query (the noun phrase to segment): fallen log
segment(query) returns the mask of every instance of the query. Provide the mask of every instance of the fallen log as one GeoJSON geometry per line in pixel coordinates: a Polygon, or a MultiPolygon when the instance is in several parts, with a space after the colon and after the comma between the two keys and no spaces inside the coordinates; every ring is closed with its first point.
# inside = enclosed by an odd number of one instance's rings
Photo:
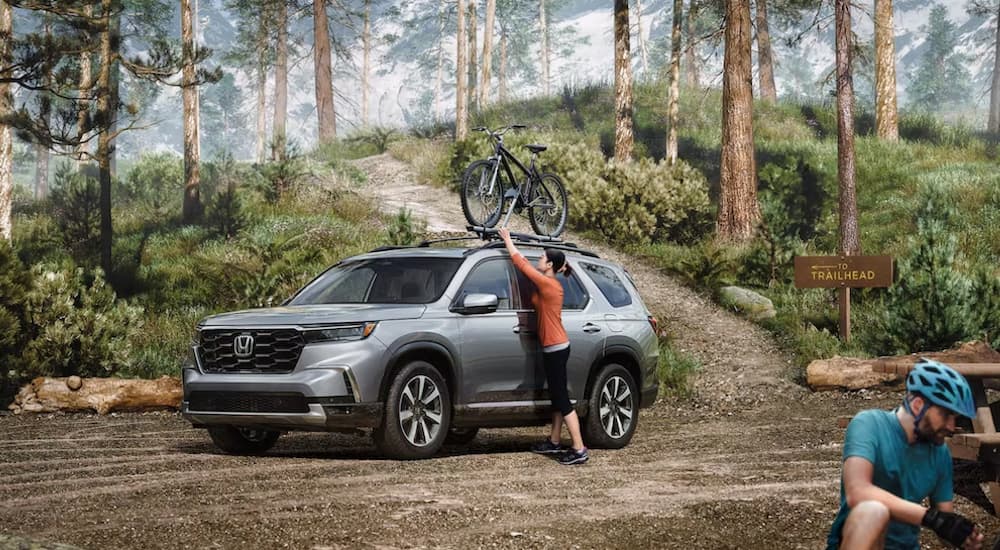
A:
{"type": "Polygon", "coordinates": [[[75,375],[65,378],[38,377],[22,387],[9,408],[14,414],[65,411],[95,411],[102,415],[114,411],[135,411],[155,409],[179,408],[183,392],[180,378],[165,376],[155,379],[81,378],[75,375]]]}

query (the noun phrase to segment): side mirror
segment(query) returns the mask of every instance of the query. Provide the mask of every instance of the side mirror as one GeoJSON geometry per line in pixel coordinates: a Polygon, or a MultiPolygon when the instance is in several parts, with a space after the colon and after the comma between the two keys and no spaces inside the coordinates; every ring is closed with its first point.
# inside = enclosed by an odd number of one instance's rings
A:
{"type": "Polygon", "coordinates": [[[464,296],[461,301],[458,307],[453,308],[453,311],[464,315],[492,313],[498,310],[499,300],[495,294],[477,293],[472,293],[464,296]]]}

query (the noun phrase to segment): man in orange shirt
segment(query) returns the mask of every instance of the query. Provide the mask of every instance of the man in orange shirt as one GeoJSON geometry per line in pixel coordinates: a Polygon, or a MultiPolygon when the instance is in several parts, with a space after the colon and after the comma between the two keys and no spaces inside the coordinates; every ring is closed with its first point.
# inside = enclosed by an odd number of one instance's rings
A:
{"type": "Polygon", "coordinates": [[[503,240],[515,266],[534,283],[536,289],[531,298],[537,314],[539,339],[543,349],[543,361],[553,408],[551,433],[548,439],[532,447],[532,451],[539,454],[558,454],[560,463],[566,465],[582,464],[588,461],[589,454],[582,440],[579,419],[568,396],[566,365],[570,354],[570,344],[561,319],[564,290],[561,284],[556,278],[557,272],[569,276],[570,269],[561,250],[546,249],[534,268],[515,246],[506,227],[497,232],[503,240]],[[564,422],[572,438],[572,447],[568,448],[561,444],[561,430],[564,422]]]}

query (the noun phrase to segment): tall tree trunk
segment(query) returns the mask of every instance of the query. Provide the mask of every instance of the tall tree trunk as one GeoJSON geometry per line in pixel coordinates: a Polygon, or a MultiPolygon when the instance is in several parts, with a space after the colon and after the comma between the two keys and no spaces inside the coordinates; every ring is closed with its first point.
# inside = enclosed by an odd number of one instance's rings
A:
{"type": "MultiPolygon", "coordinates": [[[[92,53],[84,48],[80,53],[80,65],[79,96],[77,104],[78,113],[77,120],[77,147],[76,151],[77,169],[81,168],[85,161],[85,155],[91,148],[88,144],[83,142],[84,136],[87,132],[88,121],[91,109],[91,100],[93,96],[92,85],[92,53]]],[[[85,18],[89,19],[93,18],[93,6],[89,4],[84,7],[85,18]]]]}
{"type": "Polygon", "coordinates": [[[549,35],[547,17],[547,8],[546,4],[547,0],[539,0],[540,10],[539,18],[540,26],[541,50],[541,69],[542,89],[543,95],[548,96],[550,93],[550,64],[549,35]]]}
{"type": "MultiPolygon", "coordinates": [[[[256,83],[257,87],[256,108],[256,162],[261,163],[265,162],[266,148],[266,93],[267,73],[266,62],[259,58],[258,62],[256,83]]],[[[264,58],[266,54],[261,53],[259,57],[264,58]]]]}
{"type": "Polygon", "coordinates": [[[287,154],[286,145],[287,140],[286,131],[288,91],[287,81],[288,67],[288,10],[286,0],[280,0],[277,4],[276,22],[277,34],[275,74],[275,89],[274,112],[272,130],[273,134],[272,141],[272,160],[284,160],[287,154]]]}
{"type": "Polygon", "coordinates": [[[457,0],[458,4],[457,9],[456,59],[456,112],[455,139],[459,141],[466,139],[468,132],[468,100],[466,86],[466,81],[468,74],[468,69],[466,61],[466,56],[468,49],[468,39],[465,26],[466,8],[466,0],[457,0]]]}
{"type": "Polygon", "coordinates": [[[633,126],[633,104],[632,81],[629,38],[630,34],[628,0],[615,0],[614,7],[615,61],[615,147],[614,158],[618,161],[625,161],[632,158],[634,145],[633,126]]]}
{"type": "Polygon", "coordinates": [[[492,57],[492,46],[494,30],[495,8],[495,0],[487,0],[483,38],[483,43],[481,61],[481,76],[479,86],[479,97],[478,102],[481,108],[485,107],[489,100],[491,81],[492,57]]]}
{"type": "Polygon", "coordinates": [[[98,137],[97,156],[99,171],[100,248],[101,266],[106,274],[111,274],[112,258],[111,254],[113,234],[111,208],[112,161],[114,146],[112,137],[111,122],[116,115],[111,89],[114,66],[114,50],[112,45],[115,38],[112,12],[116,10],[116,0],[101,0],[102,27],[100,43],[100,68],[98,73],[96,94],[97,102],[95,117],[101,131],[98,137]]]}
{"type": "MultiPolygon", "coordinates": [[[[13,137],[10,127],[4,124],[0,124],[0,238],[11,242],[12,228],[12,222],[11,218],[13,194],[13,137]]],[[[13,22],[12,7],[4,0],[0,0],[0,68],[11,66],[13,57],[12,46],[13,22]]],[[[11,86],[0,79],[0,116],[10,114],[13,110],[13,100],[11,90],[11,86]]],[[[9,76],[0,72],[0,76],[9,76]]]]}
{"type": "Polygon", "coordinates": [[[673,0],[673,14],[671,40],[670,82],[668,110],[668,128],[666,154],[666,158],[670,164],[676,163],[678,154],[678,134],[677,129],[679,106],[679,90],[681,47],[681,32],[683,13],[683,0],[673,0]]]}
{"type": "Polygon", "coordinates": [[[898,140],[897,100],[896,79],[896,65],[894,45],[893,10],[892,0],[875,0],[875,18],[874,22],[875,34],[876,65],[875,69],[876,121],[876,133],[878,137],[892,141],[898,140]]]}
{"type": "Polygon", "coordinates": [[[760,85],[760,97],[766,101],[777,102],[773,63],[773,51],[770,40],[767,10],[767,0],[756,0],[756,13],[758,58],[760,85]]]}
{"type": "Polygon", "coordinates": [[[193,0],[181,0],[181,28],[183,63],[182,75],[184,174],[185,183],[182,210],[182,221],[187,224],[194,223],[201,215],[200,186],[200,142],[199,129],[200,119],[198,93],[196,82],[196,69],[194,60],[196,55],[196,43],[194,35],[194,23],[198,15],[194,12],[193,0]]]}
{"type": "Polygon", "coordinates": [[[315,96],[318,118],[318,139],[320,143],[326,142],[334,139],[336,134],[331,61],[331,48],[325,0],[314,0],[313,4],[314,60],[315,82],[315,96]]]}
{"type": "Polygon", "coordinates": [[[261,163],[265,162],[266,146],[266,90],[268,67],[268,36],[265,12],[258,14],[258,26],[256,39],[257,43],[257,50],[256,83],[257,87],[256,108],[256,131],[257,135],[256,148],[256,162],[261,163]]]}
{"type": "Polygon", "coordinates": [[[477,97],[477,89],[478,69],[477,58],[478,54],[477,49],[477,19],[476,0],[469,2],[469,47],[468,54],[469,64],[468,79],[467,83],[468,87],[468,103],[473,110],[478,110],[477,97]]]}
{"type": "Polygon", "coordinates": [[[990,108],[989,115],[988,130],[995,133],[1000,133],[1000,13],[998,13],[997,18],[995,53],[994,66],[992,78],[992,83],[990,99],[990,108]]]}
{"type": "Polygon", "coordinates": [[[839,251],[843,254],[856,255],[860,253],[858,228],[855,179],[854,142],[854,97],[852,76],[850,0],[835,0],[836,52],[838,141],[839,213],[840,219],[839,251]]]}
{"type": "Polygon", "coordinates": [[[750,6],[749,0],[726,0],[725,52],[724,56],[720,199],[717,227],[718,237],[726,241],[744,241],[752,238],[761,216],[757,198],[757,184],[752,125],[752,84],[750,6]]]}
{"type": "Polygon", "coordinates": [[[114,0],[110,24],[111,30],[112,63],[109,76],[109,92],[111,96],[111,115],[109,131],[110,141],[108,149],[110,156],[109,163],[110,177],[114,178],[117,174],[117,142],[118,111],[121,106],[120,66],[119,61],[122,43],[121,36],[121,21],[124,8],[123,4],[124,0],[114,0]]]}
{"type": "Polygon", "coordinates": [[[689,0],[689,5],[685,25],[685,63],[686,67],[685,74],[685,81],[687,86],[691,88],[696,88],[700,82],[698,66],[697,45],[698,39],[697,35],[696,22],[699,7],[698,0],[689,0]]]}
{"type": "Polygon", "coordinates": [[[370,69],[371,37],[371,0],[365,0],[364,9],[363,38],[363,50],[362,93],[362,124],[366,126],[369,124],[369,103],[370,69]]]}
{"type": "Polygon", "coordinates": [[[642,22],[642,4],[641,0],[635,0],[636,12],[636,24],[637,30],[636,39],[637,37],[642,67],[643,75],[648,74],[648,52],[642,22]]]}
{"type": "MultiPolygon", "coordinates": [[[[36,153],[35,191],[34,195],[35,199],[44,199],[47,195],[50,154],[48,147],[41,143],[36,143],[36,153]]],[[[49,124],[51,113],[51,108],[48,97],[44,97],[39,110],[39,117],[45,125],[49,124]]],[[[52,74],[50,69],[46,68],[42,78],[42,86],[43,90],[49,89],[52,83],[52,74]]],[[[43,25],[43,32],[47,39],[51,39],[51,24],[50,17],[45,15],[43,25]]],[[[39,92],[47,95],[45,91],[39,92]]]]}
{"type": "Polygon", "coordinates": [[[439,12],[438,28],[437,69],[435,81],[434,96],[434,111],[436,120],[441,120],[442,116],[441,108],[443,89],[444,49],[444,43],[447,0],[441,0],[439,12]]]}
{"type": "Polygon", "coordinates": [[[498,79],[498,98],[501,103],[506,102],[508,98],[508,83],[507,79],[508,65],[508,41],[506,32],[502,31],[500,39],[500,63],[498,79]]]}

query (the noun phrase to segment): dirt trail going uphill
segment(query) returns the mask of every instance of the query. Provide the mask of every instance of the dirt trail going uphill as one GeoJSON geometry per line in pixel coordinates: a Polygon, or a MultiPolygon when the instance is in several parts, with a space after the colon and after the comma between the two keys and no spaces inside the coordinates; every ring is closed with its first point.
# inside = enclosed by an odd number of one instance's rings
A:
{"type": "MultiPolygon", "coordinates": [[[[661,401],[640,413],[637,432],[629,447],[614,451],[593,450],[589,464],[568,468],[526,451],[544,432],[538,428],[483,430],[470,445],[448,446],[434,459],[406,462],[381,459],[369,438],[343,434],[286,433],[265,457],[236,457],[217,454],[204,431],[194,430],[175,413],[92,415],[0,415],[0,550],[6,533],[94,548],[211,548],[380,549],[392,548],[467,549],[822,549],[838,500],[842,432],[834,418],[868,408],[888,408],[899,402],[899,393],[811,394],[784,379],[788,361],[763,331],[709,303],[661,273],[605,247],[569,234],[568,238],[627,265],[649,307],[661,315],[681,349],[698,357],[704,367],[697,380],[697,400],[661,401]]],[[[392,214],[404,203],[436,233],[465,233],[458,200],[454,193],[415,185],[407,166],[385,155],[356,162],[371,177],[366,188],[392,214]]],[[[976,502],[959,495],[956,506],[995,535],[1000,523],[976,502]]],[[[956,473],[959,494],[978,498],[973,469],[956,473]]],[[[924,548],[943,548],[931,534],[923,535],[924,548]]]]}
{"type": "MultiPolygon", "coordinates": [[[[568,231],[562,238],[623,264],[635,279],[647,307],[656,314],[672,336],[679,349],[696,357],[704,367],[696,382],[697,398],[708,406],[725,408],[752,406],[779,396],[800,396],[806,391],[788,380],[790,358],[776,348],[769,335],[756,325],[723,310],[659,270],[625,255],[603,244],[594,242],[568,231]]],[[[378,199],[381,208],[388,213],[394,213],[404,206],[414,212],[415,216],[427,220],[428,232],[444,234],[466,234],[465,223],[458,194],[446,189],[415,184],[415,179],[408,165],[386,154],[354,161],[356,165],[370,176],[365,190],[378,199]]],[[[515,216],[511,218],[517,230],[530,232],[525,219],[515,216]]],[[[569,216],[574,215],[571,202],[569,216]]]]}

